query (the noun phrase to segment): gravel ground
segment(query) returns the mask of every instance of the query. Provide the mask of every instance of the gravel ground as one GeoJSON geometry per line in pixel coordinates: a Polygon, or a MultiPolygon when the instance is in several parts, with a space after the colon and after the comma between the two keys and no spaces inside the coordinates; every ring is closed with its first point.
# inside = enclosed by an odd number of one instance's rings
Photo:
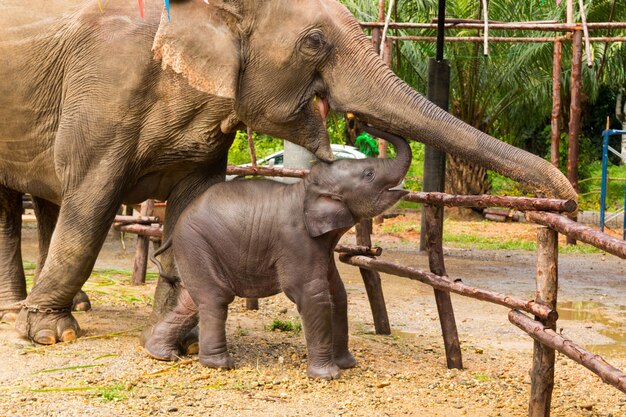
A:
{"type": "MultiPolygon", "coordinates": [[[[350,346],[358,361],[357,368],[344,371],[338,381],[317,381],[306,378],[306,352],[303,333],[272,331],[267,328],[274,319],[297,320],[296,308],[282,295],[260,300],[260,311],[245,311],[245,300],[238,299],[231,305],[227,331],[229,347],[238,368],[229,372],[203,368],[192,355],[172,364],[149,359],[138,344],[138,335],[150,313],[155,280],[142,287],[130,287],[127,271],[132,266],[132,243],[124,251],[117,240],[107,241],[95,272],[85,287],[95,308],[90,312],[75,314],[85,334],[77,342],[46,347],[35,346],[17,336],[10,324],[0,323],[0,416],[301,416],[400,416],[526,416],[533,342],[506,319],[507,309],[452,295],[466,369],[447,371],[432,288],[405,279],[382,275],[393,336],[375,336],[363,284],[355,268],[339,265],[349,294],[350,346]]],[[[600,254],[560,256],[561,308],[563,334],[586,346],[595,348],[614,366],[626,370],[626,306],[623,262],[607,258],[600,254]]],[[[486,251],[446,248],[446,258],[449,275],[462,277],[465,283],[524,297],[533,298],[534,254],[530,252],[486,251]]],[[[552,416],[626,416],[626,395],[602,383],[598,377],[559,354],[557,361],[552,416]]],[[[425,257],[395,241],[395,247],[382,258],[424,268],[427,264],[425,257]]],[[[26,229],[25,259],[35,259],[34,235],[26,229]]],[[[390,243],[385,236],[375,236],[379,241],[390,243]]]]}

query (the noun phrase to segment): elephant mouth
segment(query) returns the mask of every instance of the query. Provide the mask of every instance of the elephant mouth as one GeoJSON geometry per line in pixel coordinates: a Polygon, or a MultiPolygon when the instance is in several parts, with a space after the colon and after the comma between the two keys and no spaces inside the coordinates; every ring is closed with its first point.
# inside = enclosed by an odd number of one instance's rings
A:
{"type": "Polygon", "coordinates": [[[319,113],[320,117],[321,117],[324,128],[327,128],[327,117],[330,110],[330,106],[327,98],[323,94],[316,93],[313,97],[313,103],[319,113]]]}

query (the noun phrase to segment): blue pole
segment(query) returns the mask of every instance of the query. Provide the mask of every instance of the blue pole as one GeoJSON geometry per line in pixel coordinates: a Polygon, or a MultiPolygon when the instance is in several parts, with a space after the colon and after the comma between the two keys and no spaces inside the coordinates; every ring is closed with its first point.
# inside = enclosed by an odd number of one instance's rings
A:
{"type": "Polygon", "coordinates": [[[623,222],[622,226],[623,228],[623,232],[622,236],[623,240],[626,240],[626,185],[625,183],[624,196],[624,205],[623,222]]]}
{"type": "Polygon", "coordinates": [[[609,132],[610,131],[606,130],[602,133],[603,137],[602,160],[602,175],[601,184],[600,207],[600,228],[602,232],[604,232],[605,220],[606,198],[607,190],[607,175],[608,153],[609,136],[609,132]]]}

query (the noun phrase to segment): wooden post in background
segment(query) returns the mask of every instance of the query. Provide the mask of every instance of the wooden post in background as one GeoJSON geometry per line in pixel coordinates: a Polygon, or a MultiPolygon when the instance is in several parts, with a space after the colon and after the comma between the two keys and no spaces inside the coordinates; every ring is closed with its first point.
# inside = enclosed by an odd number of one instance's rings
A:
{"type": "Polygon", "coordinates": [[[555,40],[554,44],[553,61],[553,71],[552,75],[553,79],[552,103],[553,102],[551,117],[551,162],[555,167],[559,168],[560,150],[560,128],[559,124],[560,120],[561,96],[561,68],[562,44],[560,40],[555,40]]]}
{"type": "MultiPolygon", "coordinates": [[[[375,329],[376,334],[383,335],[390,335],[391,331],[383,293],[380,275],[377,271],[373,271],[363,268],[359,268],[361,275],[363,279],[372,312],[375,329]]],[[[372,219],[366,219],[359,222],[356,226],[356,235],[357,245],[371,247],[372,219]]]]}
{"type": "MultiPolygon", "coordinates": [[[[582,73],[581,74],[582,64],[582,39],[583,35],[582,31],[578,30],[574,32],[572,40],[572,60],[571,93],[568,150],[568,164],[567,175],[568,179],[576,191],[579,192],[578,181],[579,140],[581,128],[581,116],[582,112],[581,107],[582,73]]],[[[576,244],[576,240],[567,236],[567,243],[571,245],[576,244]]],[[[577,220],[577,216],[571,216],[572,220],[577,220]]]]}
{"type": "MultiPolygon", "coordinates": [[[[462,357],[454,313],[449,292],[436,289],[434,291],[442,333],[446,355],[447,367],[453,369],[463,369],[462,357]]],[[[443,224],[443,207],[426,204],[424,207],[424,212],[427,218],[427,223],[431,226],[426,232],[426,248],[428,255],[430,271],[439,276],[446,276],[442,244],[442,231],[439,226],[443,224]]]]}
{"type": "MultiPolygon", "coordinates": [[[[148,236],[137,235],[136,249],[134,263],[132,281],[132,285],[141,285],[145,284],[147,266],[147,262],[150,243],[150,237],[148,236]]],[[[153,214],[154,206],[154,200],[150,199],[141,204],[140,215],[143,216],[150,216],[153,214]]]]}
{"type": "MultiPolygon", "coordinates": [[[[391,70],[392,64],[392,55],[393,44],[392,39],[386,37],[385,41],[385,45],[383,45],[383,60],[391,70]]],[[[387,158],[388,154],[387,150],[388,148],[388,143],[383,139],[378,139],[379,158],[387,158]]],[[[382,224],[384,221],[384,217],[382,213],[374,218],[374,224],[382,224]]]]}
{"type": "MultiPolygon", "coordinates": [[[[558,284],[558,233],[547,227],[539,227],[537,233],[537,248],[536,303],[545,305],[556,311],[558,284]]],[[[531,388],[529,408],[529,417],[549,417],[552,393],[554,384],[555,351],[534,340],[533,363],[531,374],[531,388]]],[[[556,322],[537,318],[534,318],[550,329],[556,330],[556,322]]]]}
{"type": "MultiPolygon", "coordinates": [[[[253,140],[253,136],[252,129],[248,127],[247,130],[247,139],[248,143],[252,166],[257,166],[257,161],[254,143],[253,140]]],[[[259,310],[259,302],[257,298],[246,298],[246,310],[259,310]]]]}
{"type": "Polygon", "coordinates": [[[247,139],[251,160],[252,167],[253,166],[257,166],[257,161],[254,143],[253,140],[253,134],[252,129],[248,127],[247,130],[247,139]]]}

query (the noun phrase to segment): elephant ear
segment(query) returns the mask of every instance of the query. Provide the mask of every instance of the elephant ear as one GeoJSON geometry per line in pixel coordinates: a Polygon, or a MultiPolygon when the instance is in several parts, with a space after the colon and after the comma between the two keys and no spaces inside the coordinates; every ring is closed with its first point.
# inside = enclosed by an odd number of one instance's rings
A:
{"type": "Polygon", "coordinates": [[[169,67],[175,72],[183,75],[194,88],[209,94],[234,99],[235,95],[240,64],[240,43],[236,26],[237,15],[232,6],[226,5],[219,0],[178,0],[171,3],[171,21],[168,21],[167,11],[163,11],[159,27],[152,48],[155,59],[161,60],[163,69],[169,67]]]}
{"type": "Polygon", "coordinates": [[[304,212],[305,224],[308,232],[311,237],[316,237],[333,230],[350,227],[355,224],[355,220],[345,204],[336,196],[326,194],[320,194],[316,196],[309,196],[305,199],[304,208],[304,212]]]}

